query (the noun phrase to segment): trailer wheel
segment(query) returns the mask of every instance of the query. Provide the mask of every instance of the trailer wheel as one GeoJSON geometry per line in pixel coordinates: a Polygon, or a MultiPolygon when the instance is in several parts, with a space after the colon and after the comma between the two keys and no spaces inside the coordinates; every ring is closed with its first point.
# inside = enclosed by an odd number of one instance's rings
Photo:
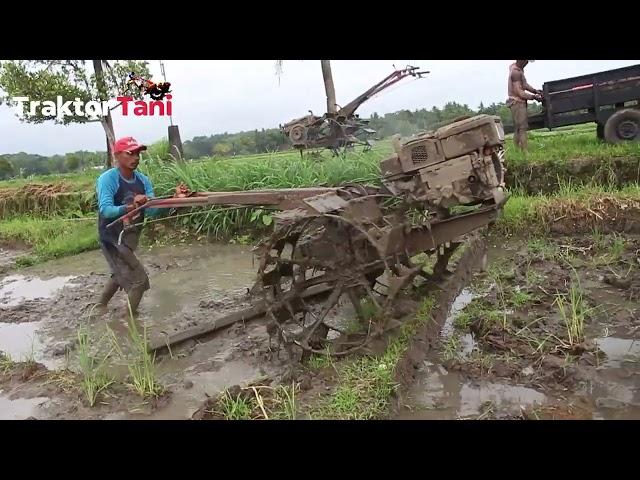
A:
{"type": "Polygon", "coordinates": [[[628,141],[640,142],[640,111],[635,109],[624,109],[613,114],[606,122],[604,128],[604,137],[607,142],[616,144],[628,141]]]}

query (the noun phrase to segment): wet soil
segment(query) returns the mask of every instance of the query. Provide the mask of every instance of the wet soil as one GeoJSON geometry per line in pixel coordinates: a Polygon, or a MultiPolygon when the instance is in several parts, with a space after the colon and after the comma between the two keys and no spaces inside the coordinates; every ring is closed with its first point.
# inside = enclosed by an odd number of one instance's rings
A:
{"type": "Polygon", "coordinates": [[[0,240],[0,275],[10,270],[15,264],[18,258],[28,253],[29,249],[27,245],[21,242],[9,241],[11,242],[0,240]]]}
{"type": "Polygon", "coordinates": [[[536,239],[513,239],[505,244],[503,239],[494,238],[489,253],[489,271],[476,277],[471,288],[462,291],[450,312],[440,335],[439,345],[416,365],[415,381],[407,390],[395,415],[398,419],[583,419],[640,419],[640,237],[631,235],[596,235],[536,239]],[[577,324],[573,319],[582,320],[583,327],[569,331],[567,325],[577,324]]]}
{"type": "MultiPolygon", "coordinates": [[[[108,362],[110,371],[118,381],[101,395],[97,404],[90,408],[80,388],[78,331],[81,327],[88,334],[93,355],[99,357],[110,349],[109,330],[113,332],[124,352],[128,353],[128,330],[125,293],[121,291],[114,297],[106,314],[98,317],[91,308],[107,278],[107,265],[98,251],[82,254],[13,272],[0,276],[0,349],[14,362],[10,368],[0,367],[0,414],[12,418],[158,418],[188,419],[211,396],[215,395],[229,385],[242,384],[263,377],[276,378],[289,367],[286,359],[266,361],[268,338],[264,326],[258,322],[234,325],[203,341],[188,341],[157,358],[157,377],[166,390],[159,398],[143,399],[125,385],[130,382],[125,358],[112,354],[108,362]]],[[[247,300],[246,292],[255,279],[256,268],[252,261],[250,247],[234,245],[198,245],[159,248],[139,253],[148,271],[152,288],[143,299],[136,324],[142,333],[145,324],[150,339],[213,320],[247,300]]]]}
{"type": "MultiPolygon", "coordinates": [[[[640,336],[640,236],[595,234],[569,237],[514,239],[490,238],[489,270],[474,277],[468,268],[453,276],[439,298],[434,320],[417,333],[397,370],[398,382],[404,386],[392,418],[415,419],[499,418],[504,419],[573,418],[616,419],[640,418],[640,336]],[[567,315],[572,304],[584,313],[584,333],[570,339],[557,300],[562,297],[567,315]]],[[[331,390],[331,372],[305,370],[268,350],[269,338],[263,321],[236,324],[209,337],[186,342],[157,358],[157,374],[165,391],[156,398],[142,398],[131,388],[126,361],[114,355],[109,360],[109,370],[118,381],[100,394],[96,405],[90,408],[80,385],[78,328],[88,332],[95,355],[110,349],[107,334],[112,331],[123,349],[127,350],[126,296],[118,291],[106,316],[94,315],[91,308],[107,278],[106,264],[99,252],[91,252],[0,275],[0,347],[16,364],[0,360],[0,418],[159,419],[219,418],[206,408],[227,387],[300,382],[299,401],[331,390]]],[[[139,254],[149,273],[152,287],[143,300],[137,325],[147,325],[150,339],[209,322],[248,303],[247,290],[254,282],[256,269],[249,246],[231,245],[159,247],[139,254]]],[[[407,300],[407,316],[420,303],[407,300]]]]}

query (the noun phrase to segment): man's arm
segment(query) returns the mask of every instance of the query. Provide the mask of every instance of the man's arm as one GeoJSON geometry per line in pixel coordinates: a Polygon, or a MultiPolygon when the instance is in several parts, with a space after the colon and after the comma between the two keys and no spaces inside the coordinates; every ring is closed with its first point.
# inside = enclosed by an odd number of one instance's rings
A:
{"type": "Polygon", "coordinates": [[[532,86],[526,82],[526,78],[524,81],[524,88],[525,90],[534,94],[540,94],[543,92],[540,90],[536,89],[532,86]]]}
{"type": "Polygon", "coordinates": [[[521,72],[517,71],[513,71],[511,75],[511,82],[513,83],[515,92],[518,97],[524,100],[541,100],[540,94],[534,93],[536,94],[527,93],[527,86],[530,87],[526,82],[521,72]],[[522,87],[524,83],[525,87],[522,87]]]}
{"type": "Polygon", "coordinates": [[[114,197],[118,189],[117,177],[107,175],[103,175],[98,178],[96,186],[97,191],[99,214],[105,218],[116,218],[123,215],[127,212],[127,206],[114,206],[114,197]]]}

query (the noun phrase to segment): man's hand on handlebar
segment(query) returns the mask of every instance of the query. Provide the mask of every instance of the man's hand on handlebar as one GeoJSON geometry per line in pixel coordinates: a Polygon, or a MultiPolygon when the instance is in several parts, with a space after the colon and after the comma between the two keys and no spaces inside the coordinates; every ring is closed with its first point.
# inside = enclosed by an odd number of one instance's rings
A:
{"type": "Polygon", "coordinates": [[[139,194],[134,197],[133,202],[135,206],[134,208],[136,208],[145,204],[148,200],[146,196],[147,195],[139,194]]]}
{"type": "Polygon", "coordinates": [[[190,192],[188,188],[184,183],[180,183],[180,184],[176,186],[175,193],[174,197],[180,198],[184,198],[189,196],[191,192],[190,192]]]}

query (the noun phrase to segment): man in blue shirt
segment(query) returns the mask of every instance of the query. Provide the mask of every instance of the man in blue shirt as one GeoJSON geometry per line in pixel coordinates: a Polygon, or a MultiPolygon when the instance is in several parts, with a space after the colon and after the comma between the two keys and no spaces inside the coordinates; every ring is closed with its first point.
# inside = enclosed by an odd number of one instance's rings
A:
{"type": "Polygon", "coordinates": [[[111,269],[111,276],[104,288],[97,308],[104,313],[108,303],[120,287],[127,292],[132,312],[136,313],[144,292],[150,288],[148,276],[143,266],[134,253],[137,247],[145,216],[157,216],[160,209],[142,209],[132,218],[114,225],[110,228],[106,227],[114,220],[142,205],[154,196],[153,187],[148,177],[136,170],[140,159],[140,151],[148,149],[145,145],[141,145],[133,137],[124,137],[115,142],[113,150],[117,165],[101,174],[96,183],[98,202],[98,232],[102,251],[111,269]]]}

